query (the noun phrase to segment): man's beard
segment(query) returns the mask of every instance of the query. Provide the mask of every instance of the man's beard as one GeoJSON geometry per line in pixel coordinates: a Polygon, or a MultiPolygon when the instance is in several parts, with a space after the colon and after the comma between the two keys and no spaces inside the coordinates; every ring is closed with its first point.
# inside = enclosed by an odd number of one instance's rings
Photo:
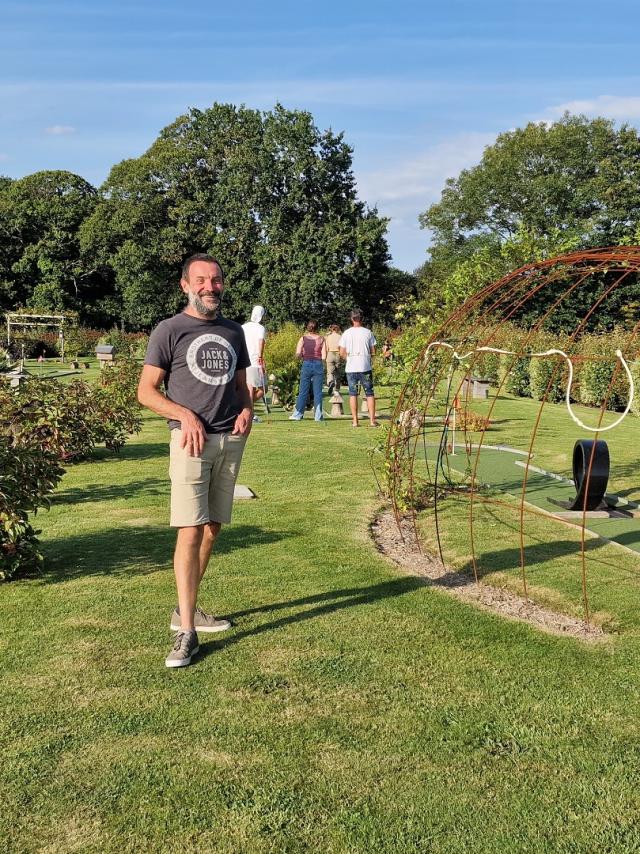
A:
{"type": "Polygon", "coordinates": [[[221,295],[214,295],[214,299],[217,299],[217,304],[212,306],[205,304],[198,295],[190,292],[188,294],[188,301],[190,306],[200,314],[213,319],[218,315],[221,301],[221,295]]]}

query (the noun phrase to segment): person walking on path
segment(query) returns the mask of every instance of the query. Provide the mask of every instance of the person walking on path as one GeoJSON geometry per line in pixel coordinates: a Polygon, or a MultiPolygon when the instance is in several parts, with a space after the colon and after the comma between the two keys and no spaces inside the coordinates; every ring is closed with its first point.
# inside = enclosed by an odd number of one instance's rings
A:
{"type": "Polygon", "coordinates": [[[370,427],[378,427],[375,411],[375,400],[372,373],[372,358],[375,354],[376,340],[372,332],[362,325],[362,315],[359,309],[354,309],[351,313],[352,327],[343,333],[340,342],[340,354],[346,361],[346,374],[349,391],[349,398],[353,427],[359,427],[358,412],[358,401],[359,385],[363,388],[366,396],[370,427]]]}
{"type": "Polygon", "coordinates": [[[327,352],[326,358],[327,372],[327,384],[329,396],[335,391],[340,391],[340,374],[342,362],[340,352],[341,328],[336,324],[331,324],[329,334],[325,337],[327,352]]]}
{"type": "Polygon", "coordinates": [[[306,327],[306,333],[301,336],[296,347],[296,356],[302,360],[302,367],[299,392],[295,408],[289,420],[298,421],[303,419],[310,388],[313,387],[314,409],[315,422],[323,420],[322,399],[322,388],[324,376],[323,362],[326,358],[326,346],[325,339],[317,333],[318,323],[314,320],[310,320],[306,327]]]}
{"type": "Polygon", "coordinates": [[[224,286],[224,275],[219,262],[208,254],[195,254],[184,263],[180,285],[188,299],[188,305],[180,314],[162,321],[151,333],[138,389],[138,398],[141,404],[167,419],[170,429],[171,526],[178,529],[174,560],[178,605],[171,617],[170,628],[177,631],[172,648],[165,662],[167,667],[182,667],[190,664],[199,647],[197,632],[219,632],[230,628],[229,620],[218,619],[197,607],[197,595],[213,546],[222,526],[231,520],[233,493],[246,441],[252,426],[252,400],[246,381],[246,368],[251,365],[241,325],[221,317],[220,307],[224,286]],[[159,390],[164,383],[166,395],[159,390]]]}
{"type": "MultiPolygon", "coordinates": [[[[250,320],[242,325],[251,364],[247,369],[247,382],[251,389],[254,404],[263,398],[266,390],[264,350],[267,333],[262,321],[265,313],[264,307],[255,304],[252,311],[250,320]]],[[[259,419],[255,414],[252,420],[258,423],[259,419]]]]}

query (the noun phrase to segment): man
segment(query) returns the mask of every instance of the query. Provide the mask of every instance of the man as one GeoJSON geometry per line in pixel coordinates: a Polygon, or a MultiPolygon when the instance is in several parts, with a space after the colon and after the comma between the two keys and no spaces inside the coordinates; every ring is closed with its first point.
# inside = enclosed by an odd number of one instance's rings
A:
{"type": "MultiPolygon", "coordinates": [[[[264,366],[264,352],[266,336],[266,328],[261,322],[264,317],[265,311],[264,307],[257,305],[253,307],[250,320],[242,325],[251,364],[247,371],[247,383],[252,390],[253,404],[264,397],[266,385],[264,366]]],[[[258,416],[254,415],[253,422],[259,422],[258,416]]]]}
{"type": "Polygon", "coordinates": [[[349,391],[350,407],[353,427],[359,427],[358,406],[358,399],[359,385],[363,387],[367,402],[370,427],[379,427],[375,414],[375,400],[372,376],[372,368],[371,357],[375,354],[376,340],[371,331],[362,325],[362,315],[359,309],[354,309],[351,313],[352,327],[343,333],[340,342],[340,356],[346,360],[346,374],[349,391]]]}
{"type": "Polygon", "coordinates": [[[327,374],[327,384],[329,396],[335,391],[340,391],[340,378],[341,364],[340,351],[341,331],[340,326],[336,324],[331,324],[329,334],[325,336],[327,354],[326,358],[327,374]]]}
{"type": "Polygon", "coordinates": [[[151,334],[138,390],[139,403],[167,419],[170,427],[171,526],[178,528],[174,560],[178,605],[171,618],[171,628],[177,631],[172,649],[165,662],[167,667],[187,666],[199,649],[197,631],[216,632],[230,628],[230,621],[218,619],[197,608],[197,593],[214,544],[222,525],[231,519],[234,486],[252,421],[252,403],[246,380],[246,370],[250,362],[241,325],[221,317],[220,306],[224,288],[224,276],[219,262],[211,255],[197,254],[187,259],[182,269],[181,287],[188,299],[188,305],[181,313],[160,323],[151,334]],[[159,390],[163,383],[166,390],[166,396],[159,390]]]}

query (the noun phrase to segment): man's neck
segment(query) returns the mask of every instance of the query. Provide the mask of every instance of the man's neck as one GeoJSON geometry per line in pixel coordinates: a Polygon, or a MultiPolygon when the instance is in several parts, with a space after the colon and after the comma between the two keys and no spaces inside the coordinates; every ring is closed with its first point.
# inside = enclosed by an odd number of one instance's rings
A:
{"type": "Polygon", "coordinates": [[[220,315],[220,310],[216,311],[215,314],[208,314],[206,315],[202,314],[190,305],[188,304],[183,311],[183,313],[195,318],[206,321],[210,321],[219,319],[220,315]]]}

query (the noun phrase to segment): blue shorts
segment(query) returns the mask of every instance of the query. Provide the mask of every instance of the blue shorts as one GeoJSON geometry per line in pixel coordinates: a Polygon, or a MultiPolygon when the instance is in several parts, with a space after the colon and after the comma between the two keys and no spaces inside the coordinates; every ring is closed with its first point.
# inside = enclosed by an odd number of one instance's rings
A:
{"type": "Polygon", "coordinates": [[[367,371],[365,372],[347,372],[346,374],[349,392],[349,396],[357,396],[358,394],[359,385],[361,385],[364,391],[366,397],[374,396],[374,392],[372,376],[372,371],[367,371]]]}

